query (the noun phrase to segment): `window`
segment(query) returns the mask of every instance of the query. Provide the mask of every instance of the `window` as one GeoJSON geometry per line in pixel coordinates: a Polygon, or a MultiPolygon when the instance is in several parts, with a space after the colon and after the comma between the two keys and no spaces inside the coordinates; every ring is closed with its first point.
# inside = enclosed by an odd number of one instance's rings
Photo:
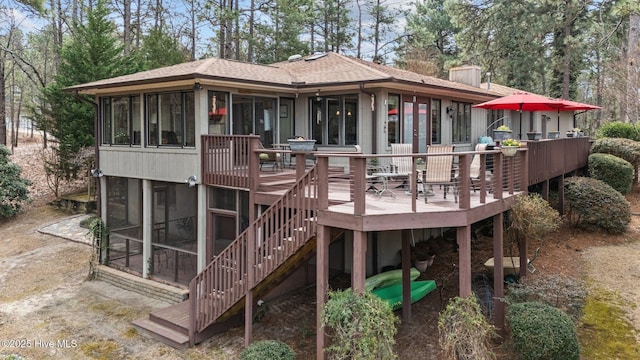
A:
{"type": "Polygon", "coordinates": [[[119,145],[141,145],[140,130],[141,126],[140,115],[140,98],[137,96],[124,96],[122,97],[106,97],[101,99],[102,117],[102,144],[119,145]]]}
{"type": "Polygon", "coordinates": [[[510,126],[504,116],[504,110],[491,110],[487,112],[487,125],[486,130],[484,135],[491,136],[491,130],[495,129],[501,125],[505,125],[510,126]]]}
{"type": "Polygon", "coordinates": [[[265,147],[271,147],[275,140],[277,122],[280,110],[276,110],[276,99],[271,98],[244,96],[237,96],[233,95],[233,134],[240,135],[244,135],[255,134],[260,136],[260,139],[265,147]]]}
{"type": "Polygon", "coordinates": [[[227,109],[228,99],[227,93],[210,91],[208,93],[208,133],[220,135],[223,134],[228,134],[228,121],[229,117],[227,109]]]}
{"type": "Polygon", "coordinates": [[[387,145],[389,148],[391,143],[400,143],[399,121],[398,120],[400,116],[400,95],[389,95],[388,99],[387,112],[387,145]]]}
{"type": "Polygon", "coordinates": [[[148,94],[146,98],[147,112],[147,145],[152,146],[164,146],[195,147],[195,113],[194,92],[189,92],[180,92],[156,94],[148,94]]]}
{"type": "Polygon", "coordinates": [[[432,99],[431,102],[431,144],[442,144],[441,131],[441,100],[432,99]]]}
{"type": "Polygon", "coordinates": [[[452,102],[452,106],[453,134],[453,143],[471,143],[471,103],[452,102]]]}
{"type": "Polygon", "coordinates": [[[310,98],[310,106],[311,112],[310,116],[311,122],[310,127],[312,132],[311,137],[316,140],[316,144],[321,145],[353,145],[358,144],[357,133],[357,118],[358,100],[356,95],[316,97],[310,98]]]}

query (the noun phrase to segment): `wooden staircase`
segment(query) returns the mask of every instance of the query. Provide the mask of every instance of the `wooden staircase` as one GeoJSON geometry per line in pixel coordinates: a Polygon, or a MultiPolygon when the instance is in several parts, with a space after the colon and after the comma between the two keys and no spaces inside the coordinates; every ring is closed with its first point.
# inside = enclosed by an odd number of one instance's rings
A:
{"type": "MultiPolygon", "coordinates": [[[[134,326],[140,331],[148,334],[176,348],[183,348],[200,342],[215,334],[242,323],[241,311],[244,307],[244,298],[248,291],[253,291],[254,298],[268,292],[302,264],[308,261],[315,251],[316,227],[317,170],[314,166],[226,248],[200,273],[191,281],[189,300],[172,306],[151,312],[148,319],[134,321],[134,326]]],[[[339,237],[341,233],[331,237],[339,237]]]]}

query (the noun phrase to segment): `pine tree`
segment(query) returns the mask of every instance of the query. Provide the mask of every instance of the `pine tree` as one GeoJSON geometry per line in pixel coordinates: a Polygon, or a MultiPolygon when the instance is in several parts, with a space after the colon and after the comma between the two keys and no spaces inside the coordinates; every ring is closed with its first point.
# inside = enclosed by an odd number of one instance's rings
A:
{"type": "Polygon", "coordinates": [[[47,124],[40,124],[41,128],[46,128],[58,144],[52,147],[57,154],[55,161],[47,163],[47,171],[67,180],[76,178],[81,165],[75,160],[83,148],[91,146],[94,141],[94,110],[93,99],[64,91],[66,87],[130,73],[141,68],[134,58],[123,56],[124,47],[118,40],[115,24],[107,19],[110,14],[104,0],[99,0],[95,6],[87,15],[86,23],[74,26],[72,39],[62,48],[60,68],[53,82],[43,90],[47,105],[47,124]]]}

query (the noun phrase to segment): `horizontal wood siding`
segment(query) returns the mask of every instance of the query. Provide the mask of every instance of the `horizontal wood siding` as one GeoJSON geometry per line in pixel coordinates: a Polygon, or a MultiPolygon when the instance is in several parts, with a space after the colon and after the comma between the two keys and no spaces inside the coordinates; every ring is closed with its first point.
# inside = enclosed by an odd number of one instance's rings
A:
{"type": "Polygon", "coordinates": [[[196,149],[179,149],[159,148],[147,149],[143,148],[119,147],[100,147],[100,166],[105,176],[113,176],[143,179],[152,179],[157,181],[178,182],[184,182],[189,176],[194,175],[200,178],[200,158],[196,149]]]}

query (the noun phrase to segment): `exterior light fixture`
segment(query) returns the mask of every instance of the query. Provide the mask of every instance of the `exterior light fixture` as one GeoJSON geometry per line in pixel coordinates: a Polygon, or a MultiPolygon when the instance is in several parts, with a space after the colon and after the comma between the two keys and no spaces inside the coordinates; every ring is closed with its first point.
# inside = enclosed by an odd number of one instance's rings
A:
{"type": "Polygon", "coordinates": [[[194,187],[195,186],[197,181],[197,177],[194,175],[193,175],[189,177],[185,180],[185,184],[186,182],[190,188],[194,187]]]}
{"type": "Polygon", "coordinates": [[[92,177],[98,178],[103,177],[103,171],[100,169],[92,169],[91,172],[92,177]]]}

